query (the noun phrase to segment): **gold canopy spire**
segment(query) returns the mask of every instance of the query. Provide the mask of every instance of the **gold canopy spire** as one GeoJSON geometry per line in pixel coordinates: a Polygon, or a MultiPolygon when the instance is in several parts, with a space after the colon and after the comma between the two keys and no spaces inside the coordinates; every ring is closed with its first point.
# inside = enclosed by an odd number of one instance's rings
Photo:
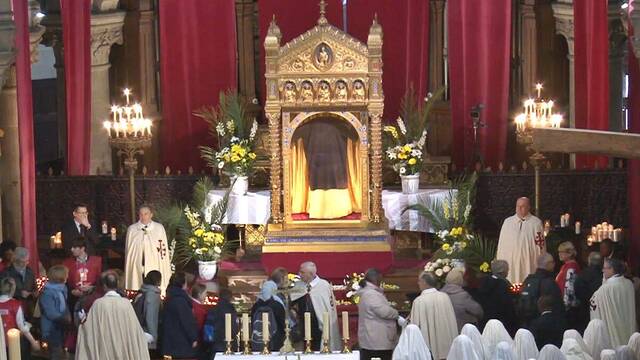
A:
{"type": "Polygon", "coordinates": [[[318,20],[318,24],[320,25],[324,25],[328,23],[328,22],[325,16],[327,4],[325,0],[321,0],[319,4],[320,10],[320,17],[318,20]]]}

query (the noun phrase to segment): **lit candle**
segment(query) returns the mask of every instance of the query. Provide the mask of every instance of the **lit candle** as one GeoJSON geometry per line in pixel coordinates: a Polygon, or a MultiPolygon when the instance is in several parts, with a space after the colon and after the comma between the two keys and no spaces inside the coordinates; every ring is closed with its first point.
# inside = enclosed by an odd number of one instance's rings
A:
{"type": "Polygon", "coordinates": [[[123,93],[125,96],[126,98],[126,102],[128,106],[129,103],[129,97],[131,94],[131,90],[127,88],[126,87],[123,91],[123,93]]]}
{"type": "Polygon", "coordinates": [[[111,231],[111,239],[112,241],[116,241],[117,240],[117,236],[116,229],[115,227],[112,227],[110,233],[111,231]]]}
{"type": "Polygon", "coordinates": [[[577,221],[575,223],[575,234],[579,235],[581,232],[581,222],[577,221]]]}
{"type": "Polygon", "coordinates": [[[103,220],[101,224],[101,230],[103,235],[105,235],[109,233],[109,231],[108,224],[106,220],[103,220]]]}
{"type": "Polygon", "coordinates": [[[111,122],[107,121],[104,121],[103,123],[103,127],[107,130],[109,138],[110,136],[111,138],[111,122]]]}
{"type": "Polygon", "coordinates": [[[230,342],[228,341],[232,341],[231,322],[231,315],[230,313],[226,313],[225,316],[225,341],[230,342]]]}
{"type": "Polygon", "coordinates": [[[305,340],[311,341],[311,316],[310,312],[305,312],[304,315],[304,322],[305,336],[305,340]]]}
{"type": "Polygon", "coordinates": [[[517,124],[517,129],[522,131],[525,128],[526,116],[523,112],[522,114],[520,114],[515,118],[516,126],[517,124]]]}
{"type": "Polygon", "coordinates": [[[9,350],[8,355],[9,360],[21,360],[20,337],[20,330],[13,328],[7,331],[8,341],[7,340],[9,350]]]}
{"type": "Polygon", "coordinates": [[[542,85],[541,83],[537,83],[536,86],[537,94],[537,96],[539,99],[541,95],[542,85]]]}
{"type": "Polygon", "coordinates": [[[329,332],[330,328],[329,319],[329,313],[327,312],[326,311],[323,315],[323,324],[322,335],[322,339],[328,341],[329,339],[329,332]]]}
{"type": "Polygon", "coordinates": [[[269,313],[263,311],[262,316],[262,331],[263,343],[265,344],[269,342],[269,313]]]}
{"type": "Polygon", "coordinates": [[[622,240],[622,230],[620,229],[615,229],[613,233],[613,239],[611,239],[615,242],[618,242],[622,240]]]}
{"type": "Polygon", "coordinates": [[[349,340],[347,339],[351,338],[349,336],[349,316],[347,311],[343,311],[342,314],[342,320],[343,330],[342,328],[343,334],[343,339],[349,340]]]}
{"type": "Polygon", "coordinates": [[[561,215],[560,220],[560,225],[563,229],[566,225],[565,224],[565,215],[563,215],[565,214],[561,215]]]}
{"type": "Polygon", "coordinates": [[[250,341],[249,325],[250,321],[249,320],[249,316],[247,313],[243,313],[242,318],[242,337],[244,342],[246,342],[250,341]]]}
{"type": "Polygon", "coordinates": [[[56,243],[55,239],[56,241],[55,235],[52,235],[50,238],[50,248],[52,248],[52,249],[56,248],[56,243]]]}

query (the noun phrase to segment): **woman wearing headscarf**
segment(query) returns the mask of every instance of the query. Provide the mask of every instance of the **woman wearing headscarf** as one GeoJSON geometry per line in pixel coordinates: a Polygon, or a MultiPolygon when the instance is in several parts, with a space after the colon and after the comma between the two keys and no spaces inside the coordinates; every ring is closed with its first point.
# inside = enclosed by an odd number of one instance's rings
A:
{"type": "Polygon", "coordinates": [[[623,346],[619,346],[616,350],[616,360],[637,360],[637,358],[634,352],[630,347],[626,345],[621,345],[623,346]]]}
{"type": "Polygon", "coordinates": [[[431,352],[427,346],[421,331],[417,325],[412,324],[408,324],[405,328],[400,337],[392,356],[392,360],[427,360],[431,359],[431,352]]]}
{"type": "Polygon", "coordinates": [[[516,333],[514,340],[514,352],[518,359],[522,359],[526,360],[531,359],[537,359],[539,354],[538,348],[535,341],[533,334],[529,331],[525,329],[519,329],[516,333]]]}
{"type": "Polygon", "coordinates": [[[278,286],[274,281],[266,281],[263,285],[255,303],[251,309],[252,319],[264,312],[270,309],[275,319],[276,326],[276,330],[269,343],[270,351],[279,351],[282,346],[283,346],[285,337],[285,305],[281,298],[277,296],[278,286]]]}
{"type": "Polygon", "coordinates": [[[476,326],[472,324],[465,324],[462,329],[460,335],[466,335],[472,341],[477,355],[479,360],[485,359],[486,351],[485,347],[483,343],[482,336],[476,326]]]}
{"type": "Polygon", "coordinates": [[[458,335],[454,340],[452,344],[448,354],[446,360],[480,360],[474,347],[473,341],[465,335],[458,335]]]}
{"type": "Polygon", "coordinates": [[[454,268],[446,276],[445,284],[440,291],[447,294],[449,297],[453,306],[459,332],[465,324],[469,323],[474,324],[478,324],[483,317],[483,310],[480,304],[475,301],[468,292],[463,289],[464,279],[464,268],[454,268]]]}
{"type": "Polygon", "coordinates": [[[493,360],[517,360],[515,353],[513,351],[512,346],[509,342],[503,341],[499,343],[498,343],[495,349],[495,354],[494,352],[493,360]]]}
{"type": "Polygon", "coordinates": [[[485,355],[485,359],[493,359],[496,350],[496,346],[501,342],[506,342],[510,345],[513,345],[513,341],[510,336],[503,324],[499,321],[494,319],[490,319],[487,323],[482,334],[482,338],[484,346],[486,351],[485,355]]]}
{"type": "Polygon", "coordinates": [[[601,351],[600,355],[600,359],[605,360],[616,360],[616,353],[614,350],[610,349],[605,349],[601,351]]]}
{"type": "Polygon", "coordinates": [[[640,359],[640,333],[636,332],[637,333],[632,334],[629,340],[628,345],[634,352],[636,356],[636,358],[640,359]]]}
{"type": "Polygon", "coordinates": [[[563,341],[567,339],[575,339],[578,344],[583,351],[591,356],[593,355],[589,352],[589,348],[585,342],[583,338],[577,330],[573,329],[569,329],[564,332],[563,337],[563,341]]]}
{"type": "Polygon", "coordinates": [[[611,343],[608,331],[605,324],[602,320],[598,319],[592,319],[589,323],[584,333],[584,341],[588,348],[588,352],[594,360],[601,360],[600,357],[602,350],[611,348],[611,343]]]}
{"type": "Polygon", "coordinates": [[[368,360],[372,358],[379,358],[382,360],[390,360],[394,349],[397,343],[397,332],[396,327],[399,317],[398,311],[393,308],[389,303],[380,286],[382,275],[377,269],[368,269],[364,278],[360,284],[361,287],[358,293],[360,300],[358,304],[358,339],[360,347],[360,360],[368,360]]]}
{"type": "Polygon", "coordinates": [[[559,348],[552,344],[546,344],[541,350],[539,355],[538,360],[566,360],[566,358],[559,348]]]}
{"type": "Polygon", "coordinates": [[[579,344],[575,339],[571,338],[567,338],[563,340],[561,351],[565,356],[567,360],[592,360],[592,358],[579,344]]]}

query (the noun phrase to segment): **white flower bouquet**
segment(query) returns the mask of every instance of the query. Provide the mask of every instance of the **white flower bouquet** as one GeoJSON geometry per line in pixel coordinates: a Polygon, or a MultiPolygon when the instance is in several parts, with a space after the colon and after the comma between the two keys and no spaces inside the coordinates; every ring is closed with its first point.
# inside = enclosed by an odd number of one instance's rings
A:
{"type": "Polygon", "coordinates": [[[448,258],[441,258],[427,263],[424,268],[424,271],[431,273],[435,275],[441,285],[444,284],[447,274],[453,269],[452,260],[448,258]]]}

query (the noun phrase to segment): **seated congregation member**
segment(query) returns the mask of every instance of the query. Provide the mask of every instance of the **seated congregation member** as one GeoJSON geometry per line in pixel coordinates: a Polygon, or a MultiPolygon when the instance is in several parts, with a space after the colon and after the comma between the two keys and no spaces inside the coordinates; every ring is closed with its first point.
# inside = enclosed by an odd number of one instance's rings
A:
{"type": "Polygon", "coordinates": [[[410,322],[416,325],[420,328],[426,343],[433,355],[434,360],[442,359],[446,358],[450,347],[458,332],[454,309],[448,296],[436,289],[437,281],[434,275],[424,271],[419,277],[418,284],[422,294],[414,300],[410,314],[410,322]]]}
{"type": "Polygon", "coordinates": [[[494,359],[496,351],[497,346],[502,342],[506,342],[513,345],[513,341],[510,336],[503,324],[498,320],[492,319],[487,322],[484,328],[482,335],[482,341],[484,346],[485,354],[485,359],[494,359]]]}
{"type": "Polygon", "coordinates": [[[32,348],[37,352],[40,348],[39,343],[35,340],[30,331],[32,325],[25,321],[24,314],[19,300],[13,298],[15,290],[15,281],[11,278],[2,278],[0,281],[0,317],[1,315],[4,334],[6,335],[8,330],[12,328],[16,328],[20,330],[21,334],[21,345],[23,358],[29,358],[30,348],[32,348]]]}
{"type": "Polygon", "coordinates": [[[481,359],[478,355],[474,347],[474,343],[470,338],[465,335],[458,335],[454,340],[447,356],[446,360],[479,360],[481,359]]]}
{"type": "Polygon", "coordinates": [[[560,260],[563,264],[559,272],[556,277],[556,282],[560,290],[566,316],[569,327],[574,328],[580,324],[579,301],[576,295],[575,288],[575,281],[580,271],[580,267],[576,260],[577,251],[571,242],[567,241],[558,245],[558,255],[560,260]]]}
{"type": "Polygon", "coordinates": [[[562,345],[560,349],[565,356],[567,360],[592,360],[592,358],[579,344],[576,340],[571,338],[566,338],[568,339],[564,339],[562,345]]]}
{"type": "Polygon", "coordinates": [[[620,260],[613,258],[608,258],[604,260],[603,271],[604,281],[602,285],[594,294],[590,301],[591,307],[591,319],[600,319],[604,321],[609,333],[612,346],[616,347],[627,344],[629,338],[636,330],[635,296],[633,284],[630,280],[624,277],[625,269],[624,263],[620,260]]]}
{"type": "Polygon", "coordinates": [[[403,330],[396,347],[393,352],[392,360],[415,360],[432,359],[431,353],[418,326],[413,324],[408,324],[403,330]]]}
{"type": "Polygon", "coordinates": [[[583,332],[589,322],[590,312],[590,299],[602,284],[603,275],[602,270],[603,263],[601,254],[598,252],[592,252],[588,255],[587,266],[577,275],[575,283],[575,290],[579,303],[579,314],[580,324],[576,325],[576,330],[583,332]]]}
{"type": "Polygon", "coordinates": [[[186,291],[187,286],[184,272],[176,272],[171,277],[167,291],[167,296],[164,306],[162,320],[163,325],[162,340],[162,355],[168,355],[175,359],[193,358],[196,357],[198,346],[198,331],[196,321],[192,311],[192,302],[186,291]]]}
{"type": "MultiPolygon", "coordinates": [[[[250,311],[252,320],[252,324],[256,324],[256,320],[260,320],[263,312],[269,313],[275,324],[270,324],[270,327],[273,332],[269,345],[271,351],[279,351],[284,344],[285,336],[285,322],[286,312],[284,303],[277,293],[276,283],[272,281],[266,281],[263,285],[255,303],[250,311]]],[[[253,329],[259,331],[261,335],[261,329],[253,329]]]]}
{"type": "MultiPolygon", "coordinates": [[[[232,300],[232,292],[228,289],[224,288],[219,291],[217,304],[213,309],[209,310],[205,323],[205,338],[209,338],[212,330],[213,334],[212,344],[210,346],[211,353],[224,352],[226,348],[225,335],[225,314],[231,314],[232,336],[235,339],[239,329],[237,321],[238,316],[234,306],[231,302],[232,300]]],[[[236,349],[235,340],[232,349],[236,349]]]]}
{"type": "Polygon", "coordinates": [[[504,341],[497,344],[493,359],[498,360],[518,360],[514,351],[513,350],[512,345],[508,342],[504,341]]]}
{"type": "Polygon", "coordinates": [[[632,334],[632,335],[629,340],[628,345],[634,352],[635,353],[637,358],[640,359],[640,333],[635,332],[637,333],[632,334]]]}
{"type": "Polygon", "coordinates": [[[539,351],[537,346],[533,334],[529,330],[521,328],[516,333],[514,340],[514,351],[518,359],[537,359],[539,355],[539,351]]]}
{"type": "Polygon", "coordinates": [[[82,237],[78,237],[73,242],[71,246],[72,257],[64,260],[63,264],[69,271],[68,281],[67,284],[71,294],[71,304],[72,308],[77,299],[89,293],[94,288],[97,283],[102,271],[102,258],[97,256],[89,256],[86,251],[86,240],[82,237]]]}
{"type": "Polygon", "coordinates": [[[99,237],[97,232],[88,219],[89,213],[87,204],[79,203],[74,206],[72,214],[73,218],[65,223],[61,228],[63,245],[64,248],[70,255],[73,242],[76,238],[81,236],[85,238],[86,242],[86,252],[92,255],[96,253],[94,251],[99,242],[99,237]]]}
{"type": "Polygon", "coordinates": [[[358,293],[360,300],[358,304],[358,339],[360,347],[360,360],[368,360],[372,358],[379,358],[382,360],[391,360],[392,354],[397,342],[397,324],[400,317],[398,313],[389,303],[380,286],[382,279],[382,274],[377,269],[368,269],[360,285],[361,287],[358,293]]]}
{"type": "Polygon", "coordinates": [[[636,356],[634,352],[630,347],[626,345],[618,346],[615,350],[616,354],[615,358],[617,359],[615,360],[637,360],[636,356]]]}
{"type": "Polygon", "coordinates": [[[312,349],[316,351],[320,349],[323,326],[329,326],[330,340],[330,347],[331,351],[337,351],[341,350],[341,339],[338,327],[338,320],[336,307],[336,303],[331,284],[317,275],[317,266],[311,261],[300,264],[299,274],[302,280],[297,282],[291,292],[291,298],[294,304],[294,308],[298,316],[297,323],[299,327],[304,325],[304,312],[311,312],[311,323],[312,349]],[[323,313],[329,313],[329,324],[323,324],[323,313]]]}
{"type": "Polygon", "coordinates": [[[29,265],[30,257],[29,251],[23,247],[17,247],[15,251],[14,261],[2,274],[2,276],[7,276],[14,279],[16,286],[14,298],[23,301],[23,310],[28,320],[31,316],[35,305],[36,298],[35,297],[36,285],[35,274],[29,265]]]}
{"type": "Polygon", "coordinates": [[[601,352],[606,349],[610,349],[612,347],[610,337],[605,323],[599,319],[592,319],[589,323],[584,332],[584,341],[587,347],[588,352],[594,360],[600,360],[601,352]]]}
{"type": "Polygon", "coordinates": [[[576,341],[580,347],[585,353],[590,355],[589,348],[580,333],[574,329],[568,329],[570,330],[566,330],[563,336],[563,342],[569,339],[572,339],[576,341]]]}
{"type": "Polygon", "coordinates": [[[76,354],[76,359],[109,359],[114,358],[114,354],[118,354],[117,358],[124,360],[143,360],[150,359],[148,348],[148,338],[141,327],[135,312],[129,300],[121,296],[118,291],[118,275],[113,271],[106,271],[102,278],[105,295],[94,302],[85,320],[79,327],[76,354]]]}
{"type": "MultiPolygon", "coordinates": [[[[556,281],[553,271],[555,267],[555,261],[552,255],[548,253],[543,253],[537,257],[537,268],[536,272],[528,276],[523,284],[518,306],[519,315],[522,319],[525,327],[529,326],[534,319],[538,317],[539,311],[538,300],[543,296],[548,296],[552,299],[555,315],[563,314],[563,309],[561,293],[556,281]]],[[[555,345],[560,346],[561,342],[555,345]]]]}
{"type": "Polygon", "coordinates": [[[143,329],[145,333],[151,335],[152,339],[148,345],[149,349],[153,350],[157,349],[158,343],[158,334],[160,310],[162,304],[160,287],[161,281],[161,272],[153,270],[149,272],[145,277],[141,288],[133,303],[135,309],[143,329]]]}
{"type": "Polygon", "coordinates": [[[538,360],[566,360],[566,358],[559,348],[557,346],[550,344],[544,346],[541,350],[539,355],[538,360]]]}
{"type": "Polygon", "coordinates": [[[518,327],[515,312],[515,307],[513,295],[510,291],[511,285],[506,277],[509,272],[509,266],[507,262],[503,260],[494,260],[491,264],[492,275],[484,278],[477,292],[478,300],[482,307],[484,312],[484,317],[479,328],[483,329],[485,325],[489,320],[494,319],[499,320],[506,328],[510,334],[515,334],[518,327]]]}
{"type": "Polygon", "coordinates": [[[462,329],[460,333],[461,335],[465,335],[473,341],[475,351],[478,356],[479,360],[484,360],[486,352],[482,338],[482,336],[476,326],[472,324],[465,324],[462,329]]]}
{"type": "Polygon", "coordinates": [[[464,278],[464,269],[458,268],[453,268],[446,277],[445,284],[440,291],[448,295],[452,303],[455,313],[459,332],[465,324],[469,323],[477,325],[483,317],[483,310],[480,304],[475,301],[463,288],[464,278]]]}
{"type": "Polygon", "coordinates": [[[567,327],[564,315],[556,308],[556,300],[553,296],[547,295],[543,295],[538,300],[538,307],[540,316],[532,321],[529,326],[530,331],[532,332],[539,348],[541,348],[545,345],[552,344],[558,347],[562,345],[563,336],[567,327]]]}
{"type": "Polygon", "coordinates": [[[48,272],[48,280],[39,298],[39,305],[41,313],[41,318],[40,322],[42,335],[42,339],[48,343],[50,359],[55,360],[67,358],[63,348],[64,336],[64,331],[66,326],[71,324],[71,315],[67,305],[67,298],[68,294],[66,284],[68,273],[68,269],[61,265],[51,266],[48,272]]]}
{"type": "Polygon", "coordinates": [[[16,247],[15,241],[8,240],[4,240],[0,245],[0,260],[1,258],[0,267],[0,272],[5,270],[7,268],[12,264],[14,258],[14,254],[16,247]]]}

